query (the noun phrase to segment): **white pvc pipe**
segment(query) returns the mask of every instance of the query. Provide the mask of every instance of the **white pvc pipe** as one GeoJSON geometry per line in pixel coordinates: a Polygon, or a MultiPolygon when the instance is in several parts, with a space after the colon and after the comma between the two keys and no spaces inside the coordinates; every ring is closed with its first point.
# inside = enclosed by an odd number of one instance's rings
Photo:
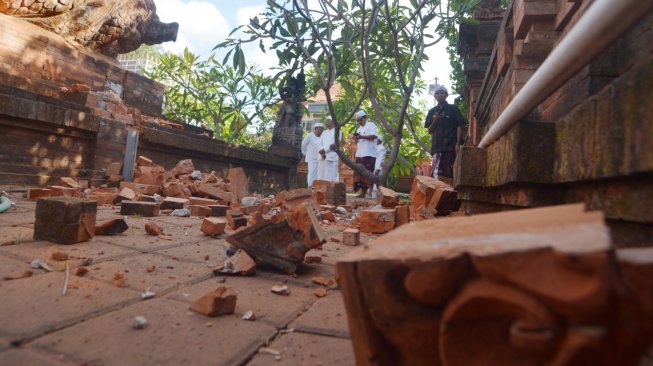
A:
{"type": "Polygon", "coordinates": [[[567,35],[552,52],[497,119],[480,142],[479,147],[484,148],[489,146],[502,136],[515,124],[549,96],[554,91],[560,87],[630,27],[653,10],[653,0],[595,0],[567,35]]]}

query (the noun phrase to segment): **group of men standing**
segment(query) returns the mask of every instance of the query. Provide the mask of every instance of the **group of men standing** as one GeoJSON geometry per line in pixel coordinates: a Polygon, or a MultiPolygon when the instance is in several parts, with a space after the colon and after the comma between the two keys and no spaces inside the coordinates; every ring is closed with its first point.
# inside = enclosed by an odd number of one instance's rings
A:
{"type": "MultiPolygon", "coordinates": [[[[453,167],[458,148],[465,144],[464,131],[467,123],[457,106],[447,103],[448,90],[443,86],[437,85],[435,92],[435,98],[437,105],[428,112],[425,121],[425,127],[431,135],[431,152],[433,160],[431,176],[437,179],[453,179],[453,167]]],[[[339,182],[338,164],[339,160],[337,153],[332,148],[336,139],[333,119],[326,118],[327,129],[320,123],[314,124],[314,132],[307,134],[302,143],[302,152],[308,165],[308,172],[307,183],[310,188],[315,180],[321,180],[339,182]]],[[[363,109],[354,114],[359,125],[353,136],[357,145],[355,156],[355,162],[376,175],[380,174],[386,151],[376,125],[368,120],[368,115],[363,109]]],[[[374,197],[373,190],[374,186],[371,179],[355,171],[354,176],[354,191],[359,192],[359,197],[364,197],[368,194],[374,197]]]]}
{"type": "Polygon", "coordinates": [[[335,182],[339,182],[339,174],[338,165],[339,159],[336,152],[332,148],[336,140],[334,124],[332,118],[327,118],[326,122],[327,128],[325,131],[323,123],[315,123],[313,132],[308,134],[303,140],[301,150],[305,157],[305,161],[308,165],[308,170],[307,183],[310,188],[315,180],[321,180],[335,182]]]}

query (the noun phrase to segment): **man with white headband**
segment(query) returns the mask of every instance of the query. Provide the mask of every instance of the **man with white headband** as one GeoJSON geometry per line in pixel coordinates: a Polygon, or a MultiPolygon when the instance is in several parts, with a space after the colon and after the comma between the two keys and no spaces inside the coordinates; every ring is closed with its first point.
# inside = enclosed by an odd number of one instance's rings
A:
{"type": "Polygon", "coordinates": [[[330,147],[336,144],[335,143],[336,138],[335,133],[335,127],[333,119],[331,117],[327,117],[326,122],[326,128],[321,135],[322,144],[322,148],[319,152],[321,157],[318,163],[318,174],[317,179],[332,182],[339,182],[339,170],[338,172],[339,159],[337,153],[330,147]]]}
{"type": "Polygon", "coordinates": [[[305,161],[308,166],[307,182],[309,189],[312,185],[313,181],[317,179],[318,167],[318,162],[320,155],[319,151],[322,149],[322,141],[320,137],[324,128],[323,124],[318,122],[314,126],[314,131],[305,136],[302,142],[301,150],[303,155],[305,155],[305,161]]]}
{"type": "Polygon", "coordinates": [[[453,178],[453,167],[456,155],[457,148],[465,143],[463,136],[463,131],[467,123],[457,106],[447,103],[446,99],[449,94],[445,86],[437,85],[435,92],[435,97],[437,106],[429,110],[425,122],[425,126],[432,136],[431,141],[431,152],[433,159],[433,169],[432,176],[437,179],[445,178],[450,184],[453,178]]]}
{"type": "MultiPolygon", "coordinates": [[[[357,164],[363,165],[370,173],[373,173],[377,154],[376,149],[376,141],[378,133],[376,125],[368,120],[368,116],[364,110],[360,110],[354,115],[359,126],[354,135],[357,145],[355,156],[357,164]]],[[[362,175],[354,170],[354,191],[360,191],[358,197],[362,198],[365,197],[368,190],[372,188],[372,180],[362,175]]]]}

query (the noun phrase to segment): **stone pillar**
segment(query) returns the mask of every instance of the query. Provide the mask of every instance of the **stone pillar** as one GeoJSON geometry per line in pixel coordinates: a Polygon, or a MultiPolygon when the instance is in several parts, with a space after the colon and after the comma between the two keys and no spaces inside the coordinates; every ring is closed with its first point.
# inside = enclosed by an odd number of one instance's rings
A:
{"type": "Polygon", "coordinates": [[[301,121],[303,113],[305,99],[305,77],[302,70],[296,78],[291,76],[286,82],[284,86],[279,89],[279,93],[283,103],[278,113],[273,133],[272,143],[269,152],[275,155],[292,158],[299,160],[301,157],[301,145],[303,136],[301,125],[301,121]]]}

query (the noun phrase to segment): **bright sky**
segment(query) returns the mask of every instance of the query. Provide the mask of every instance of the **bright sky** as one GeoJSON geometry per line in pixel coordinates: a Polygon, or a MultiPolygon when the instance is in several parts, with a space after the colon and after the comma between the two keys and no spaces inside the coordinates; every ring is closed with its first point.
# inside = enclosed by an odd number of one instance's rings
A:
{"type": "MultiPolygon", "coordinates": [[[[251,18],[263,11],[266,4],[266,0],[154,0],[160,19],[165,22],[176,22],[180,24],[177,42],[163,44],[164,48],[173,52],[181,52],[186,46],[193,52],[207,57],[215,45],[223,41],[236,26],[248,23],[251,18]]],[[[446,42],[441,42],[428,50],[430,60],[424,67],[429,79],[425,81],[429,84],[433,83],[437,76],[439,83],[444,85],[451,90],[451,83],[449,76],[451,72],[448,57],[445,51],[446,42]]],[[[263,54],[256,44],[252,44],[250,49],[245,49],[247,61],[256,60],[259,67],[264,70],[276,66],[276,58],[273,51],[263,54]]],[[[424,95],[424,99],[431,103],[433,102],[433,97],[424,95]]]]}

